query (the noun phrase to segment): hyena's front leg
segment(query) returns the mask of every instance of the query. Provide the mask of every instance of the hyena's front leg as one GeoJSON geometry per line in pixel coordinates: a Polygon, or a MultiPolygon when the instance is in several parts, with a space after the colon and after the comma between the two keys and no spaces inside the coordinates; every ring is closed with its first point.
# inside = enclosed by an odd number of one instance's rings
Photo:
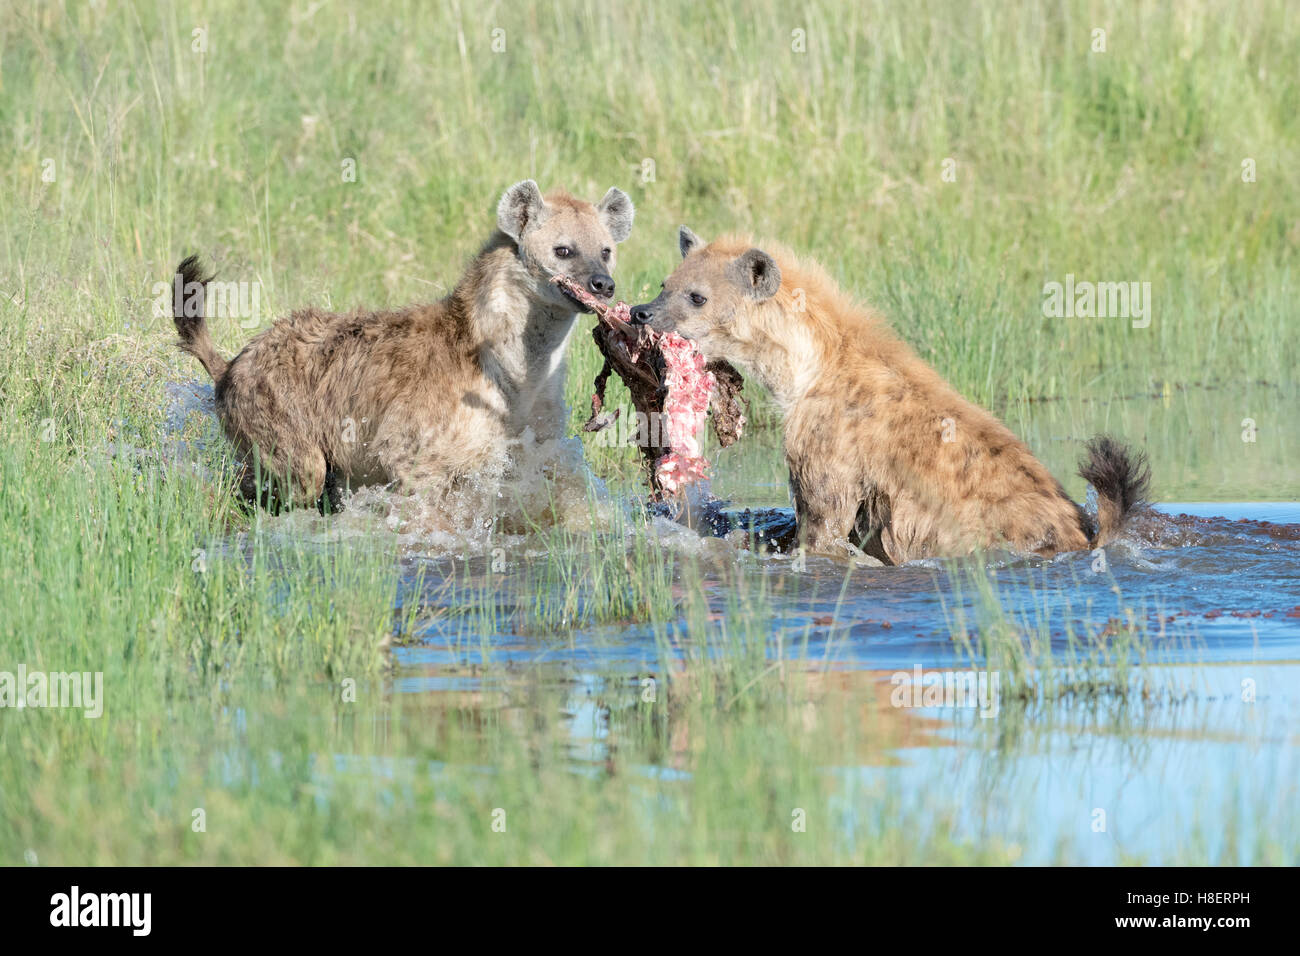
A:
{"type": "Polygon", "coordinates": [[[464,416],[451,415],[436,423],[427,417],[391,417],[376,436],[371,448],[382,471],[403,491],[436,495],[451,489],[462,475],[480,475],[488,479],[499,471],[500,446],[499,429],[489,421],[469,420],[464,416]]]}
{"type": "Polygon", "coordinates": [[[569,410],[559,387],[549,387],[541,392],[534,401],[531,418],[531,425],[537,440],[542,441],[563,438],[568,434],[569,410]]]}
{"type": "Polygon", "coordinates": [[[394,434],[384,441],[375,449],[378,461],[388,480],[405,493],[420,492],[436,496],[450,486],[449,472],[454,464],[437,453],[434,438],[422,431],[411,431],[405,434],[394,434]]]}
{"type": "Polygon", "coordinates": [[[849,536],[853,529],[859,503],[857,496],[839,493],[826,476],[791,471],[790,485],[795,508],[800,547],[807,552],[841,556],[852,555],[854,550],[850,545],[849,536]]]}

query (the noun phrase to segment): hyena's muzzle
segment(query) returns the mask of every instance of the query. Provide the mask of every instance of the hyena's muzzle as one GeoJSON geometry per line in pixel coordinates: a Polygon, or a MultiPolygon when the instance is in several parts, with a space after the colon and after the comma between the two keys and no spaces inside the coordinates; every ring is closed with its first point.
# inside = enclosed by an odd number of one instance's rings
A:
{"type": "MultiPolygon", "coordinates": [[[[580,268],[562,270],[561,274],[595,297],[608,302],[612,300],[615,292],[615,281],[606,269],[603,263],[593,258],[582,263],[580,268]]],[[[560,289],[566,297],[583,311],[589,313],[593,311],[587,304],[571,294],[561,286],[560,289]]]]}
{"type": "Polygon", "coordinates": [[[664,301],[668,293],[663,293],[653,301],[632,307],[630,314],[633,325],[646,325],[655,331],[662,333],[676,332],[680,331],[672,310],[664,301]]]}

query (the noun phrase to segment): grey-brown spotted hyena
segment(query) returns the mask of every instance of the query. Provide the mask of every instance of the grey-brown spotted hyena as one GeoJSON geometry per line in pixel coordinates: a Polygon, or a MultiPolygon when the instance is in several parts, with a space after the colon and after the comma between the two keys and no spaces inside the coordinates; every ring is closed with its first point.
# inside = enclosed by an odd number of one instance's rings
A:
{"type": "Polygon", "coordinates": [[[595,205],[559,191],[543,196],[531,179],[512,186],[499,201],[496,229],[449,296],[439,302],[391,311],[327,312],[312,308],[296,311],[253,339],[229,363],[217,352],[203,316],[203,278],[195,256],[180,264],[177,281],[186,292],[174,317],[181,348],[197,357],[215,381],[216,408],[226,433],[248,462],[242,488],[247,496],[264,499],[253,472],[283,480],[281,496],[298,504],[316,502],[327,490],[335,508],[340,487],[389,482],[407,490],[446,491],[469,475],[499,475],[508,470],[512,451],[522,440],[543,441],[562,436],[568,419],[563,399],[567,347],[579,312],[590,311],[550,281],[563,274],[601,298],[613,297],[617,245],[629,237],[635,212],[629,197],[614,187],[595,205]]]}
{"type": "Polygon", "coordinates": [[[1145,496],[1150,474],[1143,457],[1102,436],[1090,442],[1079,472],[1097,490],[1099,505],[1096,524],[1022,442],[993,415],[963,397],[901,341],[875,313],[852,302],[821,268],[772,243],[760,249],[744,238],[726,238],[707,245],[683,226],[678,241],[683,259],[654,301],[632,309],[633,320],[696,340],[707,360],[724,359],[769,388],[783,415],[785,449],[800,538],[811,551],[849,553],[848,543],[890,564],[928,556],[949,556],[998,545],[1044,555],[1099,546],[1114,536],[1145,496]]]}

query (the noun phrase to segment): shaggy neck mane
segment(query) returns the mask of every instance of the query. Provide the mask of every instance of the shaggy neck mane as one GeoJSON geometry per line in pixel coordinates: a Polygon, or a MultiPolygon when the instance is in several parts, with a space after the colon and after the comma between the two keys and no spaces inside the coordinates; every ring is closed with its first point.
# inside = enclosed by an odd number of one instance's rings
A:
{"type": "Polygon", "coordinates": [[[476,318],[484,344],[489,345],[523,337],[531,326],[550,328],[554,325],[539,321],[543,318],[557,320],[577,316],[577,310],[543,300],[534,291],[532,277],[523,263],[519,261],[517,243],[505,234],[497,230],[475,257],[449,297],[459,311],[476,318]]]}
{"type": "Polygon", "coordinates": [[[517,262],[517,247],[513,239],[499,231],[495,231],[475,256],[448,297],[458,310],[467,315],[472,314],[486,304],[483,300],[484,293],[489,290],[508,274],[512,266],[522,270],[522,265],[517,262]]]}

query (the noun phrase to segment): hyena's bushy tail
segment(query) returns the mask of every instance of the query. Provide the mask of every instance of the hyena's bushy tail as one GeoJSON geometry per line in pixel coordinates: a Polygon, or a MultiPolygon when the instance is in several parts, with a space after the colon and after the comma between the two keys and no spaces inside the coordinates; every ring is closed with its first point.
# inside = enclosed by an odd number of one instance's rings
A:
{"type": "Polygon", "coordinates": [[[214,276],[204,276],[198,257],[193,254],[181,262],[176,271],[173,288],[173,319],[180,337],[178,344],[181,349],[196,357],[203,365],[214,381],[218,381],[225,373],[228,363],[217,351],[205,320],[205,286],[214,276]]]}
{"type": "Polygon", "coordinates": [[[1151,476],[1146,454],[1128,449],[1123,443],[1102,434],[1087,442],[1085,455],[1079,462],[1079,474],[1096,490],[1098,502],[1098,530],[1091,547],[1099,547],[1114,538],[1130,515],[1145,506],[1151,476]]]}

